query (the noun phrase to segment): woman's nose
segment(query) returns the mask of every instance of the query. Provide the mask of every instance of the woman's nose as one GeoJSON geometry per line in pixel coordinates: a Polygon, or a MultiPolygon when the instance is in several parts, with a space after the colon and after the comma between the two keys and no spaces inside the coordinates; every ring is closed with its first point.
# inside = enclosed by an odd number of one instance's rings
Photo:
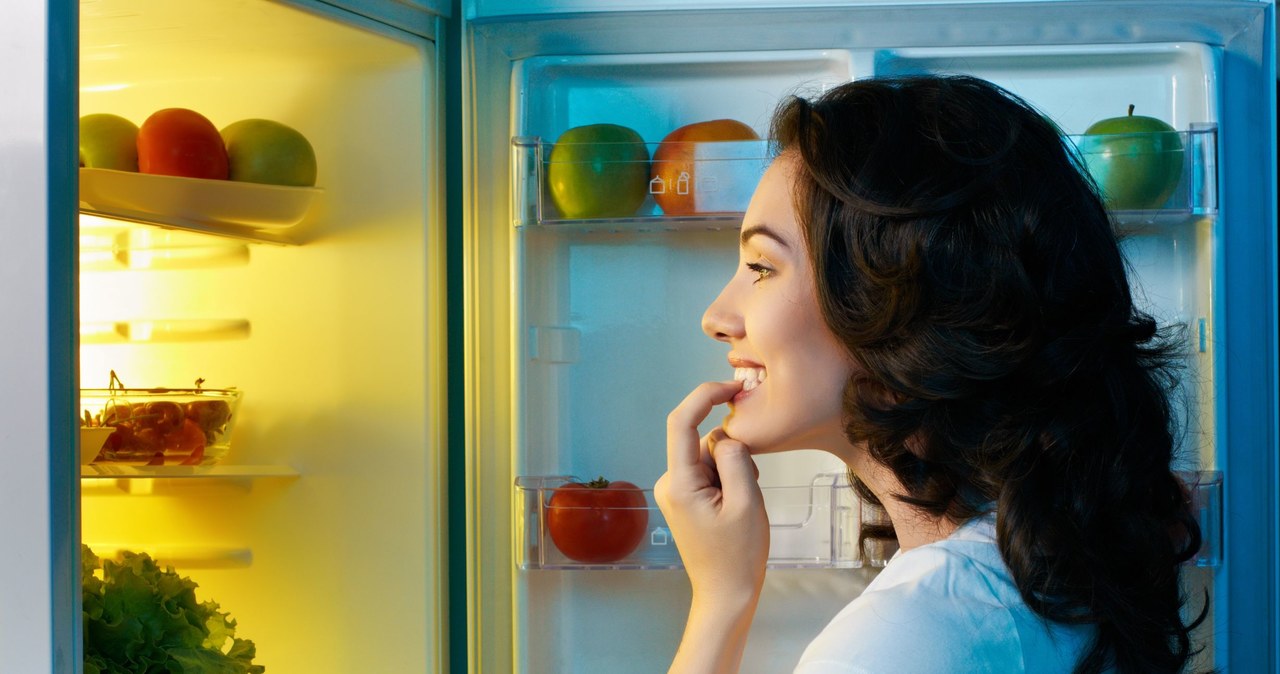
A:
{"type": "Polygon", "coordinates": [[[744,337],[744,324],[740,312],[736,311],[728,297],[730,288],[726,287],[704,313],[701,324],[705,334],[714,339],[726,342],[744,337]]]}

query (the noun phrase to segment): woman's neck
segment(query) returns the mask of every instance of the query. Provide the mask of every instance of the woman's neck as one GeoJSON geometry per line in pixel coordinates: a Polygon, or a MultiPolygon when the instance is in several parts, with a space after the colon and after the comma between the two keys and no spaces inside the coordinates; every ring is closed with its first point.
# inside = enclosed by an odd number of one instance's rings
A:
{"type": "Polygon", "coordinates": [[[906,493],[904,487],[889,468],[873,460],[865,451],[856,451],[849,457],[842,457],[858,477],[880,501],[894,528],[900,548],[906,550],[942,540],[950,536],[959,526],[944,517],[935,517],[916,508],[901,502],[893,495],[906,493]]]}

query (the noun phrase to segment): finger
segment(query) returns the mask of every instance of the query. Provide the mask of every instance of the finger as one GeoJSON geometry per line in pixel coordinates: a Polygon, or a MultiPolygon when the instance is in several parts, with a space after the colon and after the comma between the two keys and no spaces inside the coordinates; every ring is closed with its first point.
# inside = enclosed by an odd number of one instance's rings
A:
{"type": "Polygon", "coordinates": [[[747,446],[736,440],[726,438],[715,443],[711,449],[720,479],[722,490],[726,504],[742,504],[764,500],[758,483],[758,470],[747,446]]]}
{"type": "Polygon", "coordinates": [[[715,464],[711,454],[711,448],[717,442],[728,437],[721,427],[717,427],[702,437],[700,443],[700,461],[709,468],[714,469],[715,464]]]}
{"type": "Polygon", "coordinates": [[[665,516],[667,512],[666,508],[669,473],[665,473],[654,483],[653,491],[654,501],[665,516]]]}
{"type": "Polygon", "coordinates": [[[668,452],[668,470],[677,475],[687,474],[690,468],[699,465],[701,444],[697,427],[708,416],[715,405],[726,403],[741,390],[742,382],[732,381],[728,382],[705,382],[693,390],[668,416],[667,424],[668,452]]]}
{"type": "MultiPolygon", "coordinates": [[[[733,440],[722,427],[718,427],[714,429],[703,438],[704,448],[703,462],[708,464],[709,468],[715,469],[715,462],[711,455],[711,448],[720,441],[726,439],[733,440]]],[[[753,458],[751,464],[754,472],[754,476],[758,481],[759,475],[759,469],[753,458]]]]}

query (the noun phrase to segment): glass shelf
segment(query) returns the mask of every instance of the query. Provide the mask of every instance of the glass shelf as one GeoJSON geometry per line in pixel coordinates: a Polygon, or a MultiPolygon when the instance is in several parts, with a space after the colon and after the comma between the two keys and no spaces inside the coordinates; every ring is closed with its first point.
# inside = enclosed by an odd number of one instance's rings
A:
{"type": "MultiPolygon", "coordinates": [[[[859,545],[862,523],[883,522],[883,511],[860,501],[842,473],[817,474],[808,485],[763,488],[766,509],[769,515],[771,543],[768,564],[769,568],[853,568],[865,566],[882,567],[896,549],[896,545],[869,540],[859,545]]],[[[572,480],[564,476],[521,476],[515,482],[516,496],[517,566],[523,570],[622,569],[680,569],[682,565],[672,536],[659,509],[655,506],[651,489],[642,490],[646,504],[647,527],[636,549],[621,559],[603,563],[580,562],[570,558],[558,548],[548,528],[548,517],[557,506],[550,502],[557,489],[572,480]]]]}
{"type": "Polygon", "coordinates": [[[219,485],[232,488],[238,491],[251,491],[255,482],[262,480],[293,480],[300,476],[292,467],[273,465],[247,465],[219,464],[203,466],[144,466],[98,463],[80,466],[82,490],[98,493],[117,493],[122,492],[133,495],[149,495],[157,492],[157,482],[169,488],[186,486],[219,485]]]}
{"type": "MultiPolygon", "coordinates": [[[[561,206],[576,198],[567,189],[554,190],[548,177],[554,168],[570,162],[552,162],[553,144],[536,137],[513,137],[513,224],[518,227],[572,228],[576,231],[635,232],[737,229],[756,185],[772,158],[768,140],[684,143],[687,169],[673,186],[650,170],[654,162],[620,161],[595,161],[595,179],[580,178],[578,189],[591,192],[617,191],[618,201],[639,202],[633,213],[595,215],[590,208],[577,203],[569,207],[584,217],[565,217],[561,206]],[[642,201],[636,192],[643,187],[633,179],[638,169],[651,177],[642,201]],[[676,204],[679,215],[666,215],[662,203],[676,204]],[[624,190],[617,185],[630,182],[631,187],[624,190]]],[[[1165,133],[1102,134],[1065,136],[1063,141],[1075,150],[1105,192],[1114,193],[1112,217],[1123,232],[1159,229],[1217,213],[1216,154],[1216,125],[1193,125],[1191,130],[1165,133]],[[1145,180],[1147,170],[1168,173],[1164,178],[1145,180]],[[1148,207],[1149,201],[1168,194],[1157,208],[1148,207]]],[[[577,157],[591,157],[593,144],[575,144],[577,157]]],[[[659,144],[645,143],[650,158],[659,144]]]]}
{"type": "Polygon", "coordinates": [[[83,479],[106,478],[116,479],[145,478],[168,478],[195,479],[206,478],[229,479],[252,478],[295,478],[300,474],[291,467],[272,465],[239,465],[225,464],[202,466],[184,466],[178,465],[156,466],[144,466],[101,463],[81,466],[81,475],[83,479]]]}
{"type": "Polygon", "coordinates": [[[250,322],[244,319],[174,319],[170,320],[143,320],[82,323],[80,327],[81,343],[88,344],[198,342],[244,339],[249,337],[251,329],[250,322]]]}
{"type": "Polygon", "coordinates": [[[122,552],[146,553],[162,567],[171,566],[181,569],[184,573],[190,569],[241,569],[251,567],[253,557],[252,552],[249,548],[237,547],[132,544],[97,542],[86,541],[86,545],[101,559],[122,560],[122,552]]]}
{"type": "Polygon", "coordinates": [[[249,247],[247,242],[228,238],[112,219],[82,213],[79,222],[79,258],[81,271],[164,270],[243,266],[249,262],[249,247]]]}
{"type": "Polygon", "coordinates": [[[205,223],[173,216],[161,218],[122,209],[100,210],[83,205],[79,208],[81,216],[92,216],[98,218],[155,226],[163,228],[217,236],[230,239],[259,243],[266,243],[278,245],[294,245],[294,241],[287,236],[270,232],[205,223]]]}

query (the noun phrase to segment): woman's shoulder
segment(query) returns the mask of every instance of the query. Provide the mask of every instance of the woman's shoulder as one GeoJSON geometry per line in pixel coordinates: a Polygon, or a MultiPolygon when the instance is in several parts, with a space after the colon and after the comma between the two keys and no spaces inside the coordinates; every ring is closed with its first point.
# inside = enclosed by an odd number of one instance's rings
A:
{"type": "Polygon", "coordinates": [[[1046,672],[1069,671],[1088,634],[1076,628],[1047,624],[1024,604],[995,544],[993,523],[979,521],[967,526],[948,539],[901,554],[888,565],[861,596],[844,608],[806,649],[796,674],[922,671],[971,672],[1046,672]]]}

